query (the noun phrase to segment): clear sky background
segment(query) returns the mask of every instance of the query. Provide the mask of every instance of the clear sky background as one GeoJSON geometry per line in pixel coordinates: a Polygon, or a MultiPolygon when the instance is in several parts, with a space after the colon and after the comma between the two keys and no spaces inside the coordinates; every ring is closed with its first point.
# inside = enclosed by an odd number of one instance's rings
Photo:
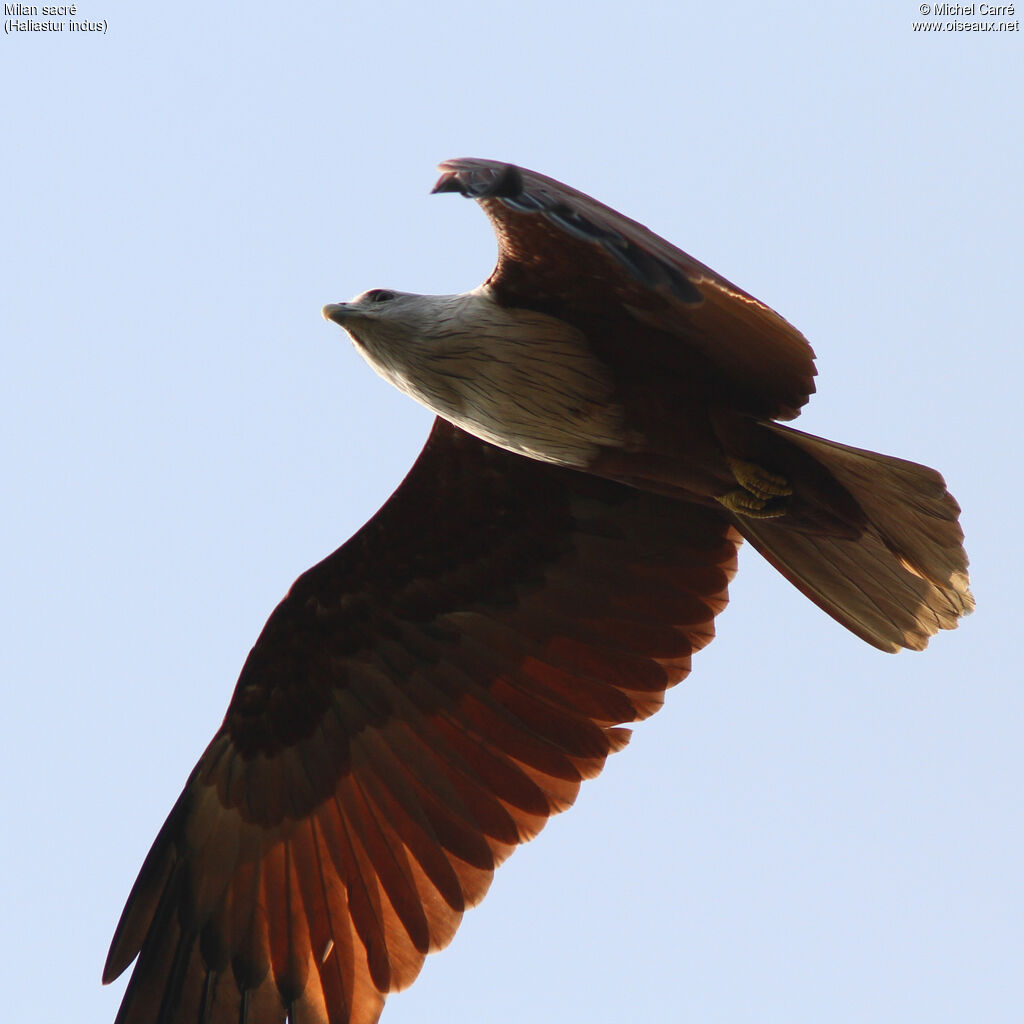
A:
{"type": "Polygon", "coordinates": [[[805,332],[819,353],[819,389],[799,427],[940,467],[963,507],[978,612],[923,654],[882,655],[843,631],[747,549],[716,642],[696,659],[693,675],[566,813],[499,870],[490,894],[409,992],[388,1001],[385,1024],[666,1021],[711,1024],[1018,1021],[1024,997],[1021,603],[1022,292],[1024,39],[1021,34],[921,33],[916,0],[846,3],[462,2],[143,4],[85,0],[77,20],[107,21],[107,34],[7,35],[0,43],[2,446],[0,945],[6,1020],[111,1022],[125,981],[102,990],[98,975],[121,907],[154,835],[223,714],[244,656],[294,576],[343,542],[386,499],[416,457],[432,417],[374,376],[319,307],[377,285],[422,292],[466,291],[490,273],[495,245],[482,212],[455,196],[428,196],[438,160],[467,154],[511,160],[564,180],[637,218],[776,308],[805,332]]]}

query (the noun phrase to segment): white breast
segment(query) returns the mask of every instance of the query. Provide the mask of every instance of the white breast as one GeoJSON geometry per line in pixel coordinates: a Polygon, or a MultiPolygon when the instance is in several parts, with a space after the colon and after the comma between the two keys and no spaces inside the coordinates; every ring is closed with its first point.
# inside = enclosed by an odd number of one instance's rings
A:
{"type": "Polygon", "coordinates": [[[600,445],[620,446],[624,438],[622,409],[612,402],[612,384],[606,367],[593,356],[583,334],[565,322],[545,314],[501,307],[482,288],[463,296],[419,296],[435,302],[430,326],[400,344],[365,344],[363,354],[379,373],[421,403],[472,434],[508,450],[544,461],[571,466],[585,466],[594,458],[600,445]]]}

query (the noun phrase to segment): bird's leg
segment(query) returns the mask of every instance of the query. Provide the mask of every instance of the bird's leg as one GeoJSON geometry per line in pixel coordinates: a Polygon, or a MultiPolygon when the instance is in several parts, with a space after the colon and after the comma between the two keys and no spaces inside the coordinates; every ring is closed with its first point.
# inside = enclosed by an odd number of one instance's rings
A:
{"type": "Polygon", "coordinates": [[[715,498],[731,512],[753,518],[774,518],[785,514],[786,508],[785,498],[792,494],[792,489],[785,478],[751,462],[729,457],[728,462],[735,479],[741,486],[715,498]]]}
{"type": "Polygon", "coordinates": [[[766,501],[776,497],[790,496],[793,492],[785,477],[774,473],[757,464],[728,456],[728,462],[736,479],[745,490],[766,501]]]}

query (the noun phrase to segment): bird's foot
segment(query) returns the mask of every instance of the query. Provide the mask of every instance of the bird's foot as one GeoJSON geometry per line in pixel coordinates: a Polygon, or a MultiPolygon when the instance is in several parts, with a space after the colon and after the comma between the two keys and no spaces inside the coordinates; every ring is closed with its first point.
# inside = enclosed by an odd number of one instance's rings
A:
{"type": "Polygon", "coordinates": [[[729,457],[728,461],[734,476],[743,489],[765,501],[778,497],[788,496],[793,493],[792,488],[784,477],[774,473],[757,464],[729,457]]]}
{"type": "Polygon", "coordinates": [[[786,497],[792,494],[792,489],[785,478],[753,463],[729,457],[728,462],[735,478],[741,486],[716,498],[721,504],[734,513],[753,518],[774,518],[784,515],[786,511],[786,497]]]}

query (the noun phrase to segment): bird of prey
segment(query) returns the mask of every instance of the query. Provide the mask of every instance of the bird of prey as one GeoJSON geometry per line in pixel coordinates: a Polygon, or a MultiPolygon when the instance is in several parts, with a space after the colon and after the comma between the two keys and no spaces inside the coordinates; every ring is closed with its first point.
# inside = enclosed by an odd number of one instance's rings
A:
{"type": "Polygon", "coordinates": [[[310,1024],[370,1024],[379,1018],[386,994],[411,984],[427,955],[450,941],[464,911],[482,898],[499,863],[564,808],[630,735],[623,725],[651,715],[689,670],[692,654],[711,640],[743,536],[800,590],[853,633],[884,651],[918,649],[972,608],[957,505],[935,470],[802,433],[778,422],[795,417],[814,389],[814,354],[803,336],[775,312],[639,224],[550,178],[502,163],[462,158],[442,164],[436,192],[457,192],[480,203],[498,235],[498,264],[484,285],[464,295],[422,296],[377,288],[323,309],[379,373],[438,414],[432,432],[410,473],[378,513],[342,547],[300,576],[271,616],[244,664],[224,721],[195,767],[144,863],[114,935],[103,977],[109,982],[136,960],[117,1024],[310,1024]]]}

